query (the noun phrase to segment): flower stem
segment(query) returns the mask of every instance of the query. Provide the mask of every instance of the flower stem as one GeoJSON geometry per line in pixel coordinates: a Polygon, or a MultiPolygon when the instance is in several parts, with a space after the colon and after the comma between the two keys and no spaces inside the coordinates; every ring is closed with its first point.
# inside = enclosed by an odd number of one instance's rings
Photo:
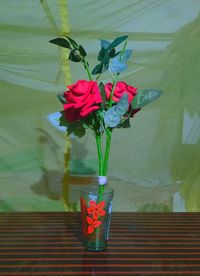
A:
{"type": "Polygon", "coordinates": [[[120,73],[117,73],[115,77],[113,82],[113,86],[110,94],[109,103],[109,109],[112,105],[112,97],[114,93],[115,88],[117,83],[118,78],[120,73]]]}
{"type": "MultiPolygon", "coordinates": [[[[96,139],[97,148],[98,156],[98,165],[99,169],[98,170],[99,176],[102,176],[103,174],[103,167],[104,169],[103,160],[104,162],[103,157],[101,144],[102,140],[102,136],[101,135],[96,133],[95,135],[96,139]]],[[[105,185],[100,185],[99,188],[99,192],[98,190],[99,195],[98,202],[102,200],[102,196],[104,188],[103,186],[105,185]]]]}
{"type": "Polygon", "coordinates": [[[111,141],[112,133],[112,129],[108,128],[106,131],[106,143],[105,152],[103,166],[103,172],[105,176],[107,174],[108,164],[109,156],[111,141]]]}
{"type": "MultiPolygon", "coordinates": [[[[103,168],[99,166],[99,175],[107,176],[108,164],[110,149],[112,133],[112,129],[111,128],[107,128],[106,131],[106,141],[104,157],[103,159],[102,152],[101,150],[101,156],[100,154],[99,147],[97,143],[98,152],[98,156],[99,160],[101,159],[101,164],[103,167],[103,168]]],[[[109,108],[112,107],[112,96],[113,96],[116,85],[119,75],[119,73],[117,73],[115,77],[113,82],[113,86],[110,94],[109,103],[109,108]]],[[[105,185],[100,185],[99,188],[99,201],[103,200],[102,199],[105,185]]],[[[101,143],[101,141],[98,142],[101,143]]],[[[100,161],[98,162],[100,163],[100,161]]]]}
{"type": "Polygon", "coordinates": [[[91,79],[92,81],[92,76],[89,68],[88,63],[85,58],[82,60],[87,73],[90,81],[91,79]]]}
{"type": "MultiPolygon", "coordinates": [[[[106,142],[104,158],[100,161],[98,162],[102,164],[99,167],[99,175],[101,175],[106,176],[107,174],[108,165],[109,155],[111,142],[112,132],[112,128],[111,130],[110,128],[106,130],[106,142]],[[102,166],[104,167],[101,167],[102,166]]],[[[105,186],[106,185],[99,185],[99,200],[97,201],[101,201],[102,199],[105,186]]],[[[100,157],[99,154],[99,150],[98,153],[98,157],[100,157]]]]}
{"type": "Polygon", "coordinates": [[[101,141],[102,139],[101,135],[97,134],[95,135],[96,139],[96,140],[98,155],[99,171],[99,175],[103,175],[103,157],[101,145],[101,141]]]}

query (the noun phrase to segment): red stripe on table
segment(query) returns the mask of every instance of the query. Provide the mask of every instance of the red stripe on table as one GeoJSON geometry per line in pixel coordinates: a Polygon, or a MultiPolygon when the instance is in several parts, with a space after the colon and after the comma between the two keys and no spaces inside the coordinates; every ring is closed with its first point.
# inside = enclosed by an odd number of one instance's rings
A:
{"type": "MultiPolygon", "coordinates": [[[[178,221],[177,220],[173,222],[171,221],[159,221],[161,220],[155,221],[146,221],[131,219],[129,217],[129,221],[128,219],[123,221],[121,220],[115,220],[111,219],[111,221],[114,226],[119,225],[120,227],[132,224],[134,225],[143,226],[143,225],[148,226],[159,228],[163,228],[167,225],[168,228],[179,227],[185,227],[198,226],[200,225],[200,221],[187,222],[183,223],[178,221]],[[169,224],[169,223],[173,223],[174,224],[169,224]]],[[[2,222],[1,221],[0,228],[12,226],[11,227],[19,226],[17,227],[28,227],[26,226],[30,227],[33,225],[40,225],[49,226],[53,225],[56,226],[62,226],[69,225],[76,226],[81,224],[81,220],[74,222],[65,220],[59,221],[52,220],[46,221],[43,220],[39,221],[35,221],[31,220],[29,221],[25,220],[21,222],[22,221],[16,221],[10,220],[5,222],[6,221],[2,222]]]]}
{"type": "MultiPolygon", "coordinates": [[[[173,251],[180,250],[199,250],[199,255],[200,253],[200,248],[198,247],[192,247],[176,246],[178,245],[172,246],[151,246],[147,247],[145,246],[141,246],[137,247],[137,246],[128,247],[118,246],[113,247],[109,245],[109,250],[121,250],[125,249],[132,250],[153,250],[155,249],[156,251],[168,249],[166,250],[175,250],[173,251]]],[[[43,246],[37,247],[20,247],[16,245],[12,247],[11,248],[5,247],[0,247],[1,250],[5,250],[4,252],[0,252],[0,255],[13,254],[10,251],[15,252],[18,254],[25,254],[23,253],[24,252],[28,254],[29,253],[34,253],[31,251],[32,252],[27,252],[27,250],[34,250],[32,249],[39,250],[45,250],[45,249],[49,250],[51,248],[47,246],[41,247],[43,246]],[[13,247],[20,250],[24,249],[23,250],[23,252],[12,251],[13,249],[13,247]],[[10,252],[5,252],[8,251],[10,252]]],[[[71,249],[78,250],[83,249],[83,246],[57,246],[53,246],[53,249],[58,250],[63,249],[61,250],[66,250],[71,249]]],[[[110,251],[107,251],[103,252],[100,253],[104,254],[119,254],[118,252],[110,251]]],[[[37,254],[55,254],[55,252],[44,251],[43,253],[37,251],[37,254]]],[[[73,252],[68,253],[70,254],[77,254],[75,251],[73,252]]],[[[87,254],[91,253],[86,251],[85,253],[87,254]]],[[[121,254],[126,254],[125,252],[121,252],[121,254]]],[[[127,252],[127,254],[130,254],[130,252],[127,252]]],[[[80,251],[77,252],[80,253],[80,251]]]]}
{"type": "MultiPolygon", "coordinates": [[[[49,241],[49,242],[53,240],[54,242],[55,240],[58,242],[69,241],[69,242],[73,240],[72,238],[74,238],[77,240],[76,236],[74,235],[58,235],[54,234],[44,235],[40,235],[38,236],[34,234],[35,235],[28,235],[28,237],[24,237],[24,235],[21,235],[17,237],[8,236],[0,238],[0,242],[6,243],[8,241],[4,239],[7,238],[9,242],[10,241],[29,241],[33,240],[34,237],[37,236],[37,240],[40,242],[39,240],[45,240],[45,242],[49,241]]],[[[192,236],[192,240],[194,240],[194,238],[198,241],[199,239],[197,235],[195,235],[191,236],[191,233],[189,233],[183,237],[186,237],[189,241],[192,236]]],[[[170,236],[167,234],[169,237],[170,238],[156,238],[156,240],[165,239],[163,240],[170,239],[176,240],[177,238],[174,237],[174,235],[172,236],[170,236]]],[[[109,241],[119,240],[118,239],[112,234],[110,234],[110,238],[109,241]]],[[[128,237],[123,237],[123,240],[126,239],[132,238],[132,235],[129,234],[128,237]]],[[[146,239],[142,242],[144,242],[148,241],[148,239],[146,239]]],[[[122,240],[121,236],[120,235],[119,239],[120,240],[122,240]]],[[[182,240],[184,238],[178,238],[179,240],[182,240]]]]}
{"type": "MultiPolygon", "coordinates": [[[[177,215],[173,213],[169,215],[164,214],[164,216],[162,212],[160,215],[149,215],[148,213],[144,213],[140,216],[135,213],[126,214],[120,213],[121,214],[114,213],[111,215],[114,220],[121,220],[129,218],[139,220],[150,220],[154,219],[163,220],[167,219],[168,220],[180,220],[189,221],[198,219],[199,214],[197,212],[195,215],[184,213],[186,214],[181,215],[177,215]]],[[[27,214],[21,215],[19,213],[13,212],[11,216],[11,214],[2,213],[0,214],[0,218],[1,220],[6,219],[11,219],[16,221],[19,220],[32,220],[30,219],[51,220],[53,217],[53,220],[62,220],[67,218],[69,220],[76,220],[81,217],[81,213],[67,213],[59,216],[51,215],[44,215],[45,211],[43,214],[33,216],[32,214],[28,213],[28,217],[27,214]]]]}
{"type": "MultiPolygon", "coordinates": [[[[143,238],[139,243],[138,238],[136,241],[130,240],[126,239],[128,240],[123,240],[123,244],[125,245],[134,244],[142,244],[140,243],[147,244],[151,244],[152,243],[148,241],[146,242],[143,238]]],[[[49,244],[49,241],[41,242],[36,241],[32,241],[27,243],[22,242],[24,241],[19,240],[19,242],[15,245],[17,246],[20,244],[25,244],[23,245],[32,244],[38,244],[36,245],[43,244],[49,244]]],[[[80,242],[76,240],[74,241],[70,241],[62,242],[64,241],[58,242],[52,242],[53,245],[58,244],[65,245],[80,244],[80,242]]],[[[192,238],[194,239],[188,239],[187,241],[183,241],[182,244],[199,244],[199,240],[198,238],[196,239],[192,238]],[[190,241],[191,240],[193,241],[190,241]],[[195,241],[197,242],[194,242],[195,241]]],[[[156,241],[173,240],[173,244],[174,244],[174,240],[178,240],[182,241],[182,238],[156,238],[156,241]]],[[[113,240],[109,240],[109,246],[112,244],[119,244],[121,243],[120,240],[115,241],[113,240]]],[[[1,242],[1,244],[6,245],[13,245],[13,242],[9,242],[5,241],[6,242],[1,242]]],[[[155,240],[154,242],[151,242],[154,244],[155,244],[155,240]]],[[[34,238],[35,237],[31,238],[34,239],[34,238]]],[[[180,245],[180,242],[179,243],[180,245]]]]}
{"type": "MultiPolygon", "coordinates": [[[[194,249],[196,250],[200,248],[200,242],[199,245],[198,243],[199,247],[185,247],[181,245],[185,245],[187,244],[192,245],[197,245],[197,243],[196,242],[192,243],[188,243],[182,242],[184,243],[173,243],[173,246],[159,246],[161,245],[155,246],[146,246],[146,247],[142,245],[143,246],[129,246],[128,248],[123,246],[111,246],[110,243],[108,249],[111,250],[118,250],[125,249],[123,250],[146,249],[182,249],[194,249]],[[181,247],[177,247],[177,245],[179,246],[181,247]]],[[[22,250],[28,252],[25,250],[34,250],[32,249],[39,250],[46,250],[44,249],[53,250],[51,249],[58,250],[56,249],[61,250],[76,249],[78,250],[83,249],[83,246],[52,246],[54,247],[46,246],[20,246],[14,245],[11,247],[2,247],[1,245],[0,249],[3,250],[14,252],[13,250],[17,249],[18,250],[22,250]]],[[[147,242],[143,244],[155,244],[155,242],[147,242]]],[[[107,251],[104,253],[112,253],[113,255],[113,251],[107,251]]],[[[140,244],[142,243],[135,242],[135,244],[140,244]]],[[[0,254],[4,254],[5,251],[1,253],[0,254]]],[[[46,253],[48,254],[52,253],[50,252],[46,253]]],[[[167,244],[169,243],[164,243],[167,244]]]]}
{"type": "MultiPolygon", "coordinates": [[[[119,219],[111,217],[112,222],[115,223],[121,223],[125,222],[128,223],[129,221],[133,221],[136,223],[154,224],[163,223],[163,224],[168,223],[173,223],[178,224],[176,223],[191,224],[189,223],[199,224],[199,218],[192,219],[182,218],[166,218],[162,219],[160,218],[144,218],[138,219],[134,217],[130,217],[119,219]]],[[[40,222],[48,223],[53,222],[58,223],[62,223],[69,222],[75,224],[81,223],[80,222],[80,218],[73,219],[69,219],[69,217],[64,218],[60,219],[50,218],[52,219],[45,219],[41,217],[36,219],[32,218],[16,219],[17,218],[12,219],[10,218],[6,218],[6,220],[4,220],[0,223],[7,224],[8,222],[15,223],[42,223],[40,222]]],[[[1,215],[0,217],[0,222],[1,220],[1,215]]]]}
{"type": "MultiPolygon", "coordinates": [[[[190,259],[183,257],[172,258],[166,257],[154,257],[156,258],[148,257],[128,257],[130,258],[125,257],[123,258],[119,252],[120,257],[107,257],[107,260],[112,261],[133,261],[140,260],[140,261],[144,260],[148,260],[161,261],[161,260],[166,261],[189,261],[190,259]]],[[[81,257],[74,258],[66,257],[64,258],[42,258],[42,261],[75,261],[79,260],[79,261],[83,260],[83,258],[81,257]]],[[[11,262],[18,261],[41,261],[41,259],[39,258],[3,258],[2,261],[13,261],[11,262]]],[[[97,257],[91,258],[84,257],[84,262],[85,261],[97,260],[97,257]]],[[[200,260],[200,257],[192,257],[191,261],[196,261],[200,260]]],[[[103,260],[105,261],[105,258],[98,257],[98,260],[98,261],[103,260]]],[[[155,252],[153,252],[151,253],[155,255],[155,252]]],[[[145,255],[149,255],[146,253],[145,251],[145,255]]],[[[141,254],[144,255],[144,252],[141,254]]],[[[138,251],[137,254],[135,255],[138,255],[138,251]]]]}
{"type": "MultiPolygon", "coordinates": [[[[170,225],[172,226],[166,225],[153,226],[151,225],[136,224],[133,222],[125,223],[120,225],[119,223],[115,226],[111,221],[111,229],[115,231],[116,230],[122,230],[120,231],[126,230],[131,227],[134,231],[142,231],[142,229],[147,228],[154,231],[159,230],[171,231],[175,230],[182,231],[187,230],[200,229],[200,224],[198,224],[194,225],[194,224],[183,225],[177,224],[179,225],[170,225]]],[[[13,225],[9,223],[7,226],[4,226],[0,225],[0,231],[4,230],[8,230],[12,231],[12,229],[19,230],[23,229],[26,230],[32,229],[36,227],[37,226],[41,226],[41,224],[38,224],[38,225],[34,223],[29,225],[28,223],[23,225],[18,225],[20,224],[13,225]]],[[[73,228],[75,226],[79,226],[80,228],[80,224],[74,225],[67,225],[66,223],[60,224],[56,224],[50,223],[48,224],[42,223],[42,228],[45,229],[49,229],[47,228],[54,229],[63,229],[64,226],[66,230],[69,230],[65,227],[69,227],[73,228]]]]}
{"type": "MultiPolygon", "coordinates": [[[[93,273],[99,273],[95,275],[99,275],[144,275],[161,275],[159,276],[166,275],[200,275],[199,272],[200,271],[182,271],[184,272],[176,271],[140,271],[121,271],[123,272],[112,270],[114,271],[98,271],[93,273]]],[[[80,271],[81,274],[76,274],[80,272],[75,272],[58,271],[52,272],[48,271],[48,272],[41,271],[37,272],[27,271],[29,272],[9,272],[10,273],[5,272],[1,272],[1,276],[20,275],[20,276],[25,275],[27,276],[27,274],[28,273],[28,275],[55,275],[53,276],[62,275],[91,275],[91,271],[80,271]]]]}
{"type": "MultiPolygon", "coordinates": [[[[137,251],[133,253],[134,252],[119,252],[121,253],[115,252],[107,252],[105,253],[101,252],[102,255],[108,255],[108,259],[109,257],[109,255],[121,255],[119,256],[126,255],[153,255],[157,254],[164,255],[186,255],[190,254],[190,256],[193,255],[197,256],[196,252],[197,253],[196,251],[192,252],[176,252],[172,251],[164,252],[157,250],[153,252],[143,251],[144,252],[137,251]]],[[[86,253],[83,249],[82,251],[78,250],[80,251],[67,253],[63,252],[46,252],[47,251],[41,252],[5,252],[1,252],[0,255],[5,256],[14,255],[18,256],[23,255],[30,255],[30,256],[35,254],[38,255],[51,255],[55,256],[55,253],[59,254],[60,255],[80,255],[80,253],[82,253],[86,254],[86,253]]],[[[197,255],[200,255],[200,251],[199,254],[197,255]]],[[[12,260],[11,258],[10,260],[12,260]]]]}
{"type": "Polygon", "coordinates": [[[96,263],[91,265],[91,264],[76,263],[74,264],[17,264],[11,265],[13,264],[5,265],[1,265],[1,268],[11,268],[11,269],[15,267],[20,268],[40,268],[44,267],[53,268],[57,268],[80,267],[91,267],[91,266],[95,268],[100,267],[98,268],[105,267],[121,267],[141,267],[160,268],[165,267],[169,268],[186,267],[191,267],[200,268],[200,264],[181,264],[177,263],[161,264],[157,263],[153,264],[144,264],[146,263],[140,264],[134,264],[136,263],[128,264],[100,264],[96,263]]]}
{"type": "MultiPolygon", "coordinates": [[[[188,212],[180,213],[172,212],[174,213],[167,212],[169,213],[159,212],[140,212],[142,213],[136,212],[114,212],[113,211],[112,216],[119,218],[126,217],[126,216],[130,217],[143,218],[148,217],[146,218],[153,217],[157,217],[161,218],[166,217],[180,217],[178,218],[187,217],[194,218],[198,217],[198,212],[188,212]]],[[[47,212],[43,211],[45,212],[2,212],[1,215],[2,218],[7,217],[11,217],[22,218],[27,217],[27,213],[29,218],[34,217],[52,218],[52,216],[56,218],[63,218],[67,216],[70,218],[74,218],[78,217],[82,213],[78,212],[47,212]]]]}
{"type": "MultiPolygon", "coordinates": [[[[145,228],[149,228],[150,231],[157,232],[165,230],[170,232],[179,231],[183,232],[184,231],[190,231],[192,228],[192,231],[200,233],[200,224],[198,225],[191,225],[186,227],[182,225],[176,226],[166,227],[168,226],[158,227],[153,227],[150,225],[145,225],[145,228]]],[[[0,226],[0,232],[5,232],[3,231],[10,232],[16,232],[18,229],[20,232],[24,232],[35,231],[36,229],[32,228],[40,225],[38,225],[34,224],[29,226],[28,227],[26,223],[26,227],[17,225],[11,227],[9,226],[4,227],[0,226]]],[[[42,228],[36,230],[38,231],[50,231],[54,230],[59,231],[66,231],[70,232],[70,229],[67,227],[71,227],[71,225],[66,225],[66,223],[62,225],[59,228],[58,226],[51,223],[47,224],[43,223],[42,228]]],[[[144,226],[140,224],[138,227],[138,225],[134,227],[134,225],[129,223],[127,226],[119,227],[111,226],[112,231],[116,231],[125,232],[130,231],[130,226],[132,231],[146,231],[148,230],[143,230],[144,226]]]]}
{"type": "MultiPolygon", "coordinates": [[[[21,231],[19,232],[13,231],[9,233],[1,234],[4,236],[3,238],[15,235],[22,236],[26,235],[27,236],[37,236],[37,235],[45,237],[46,236],[58,236],[58,233],[56,233],[54,232],[59,232],[59,234],[61,234],[70,236],[74,237],[74,232],[72,231],[69,232],[64,229],[63,230],[51,229],[42,229],[44,230],[31,229],[27,234],[27,231],[21,231]]],[[[196,232],[197,231],[188,232],[188,231],[184,233],[179,233],[174,235],[174,233],[163,233],[159,231],[158,230],[159,234],[157,233],[152,233],[151,229],[143,231],[138,231],[139,233],[135,233],[135,230],[132,230],[132,233],[130,233],[129,232],[128,237],[135,237],[133,236],[140,237],[144,237],[149,236],[147,237],[157,236],[155,237],[164,236],[175,237],[175,236],[179,237],[182,236],[184,237],[190,235],[188,236],[194,235],[197,237],[199,236],[200,238],[200,231],[196,232]],[[142,232],[144,232],[145,233],[140,233],[142,232]]],[[[109,234],[113,237],[118,235],[120,239],[127,238],[127,237],[124,237],[123,233],[121,234],[119,233],[115,233],[111,231],[111,234],[109,234]]]]}
{"type": "MultiPolygon", "coordinates": [[[[34,242],[26,244],[22,243],[24,246],[19,246],[20,243],[16,244],[10,243],[6,243],[6,242],[2,244],[4,245],[8,244],[13,246],[11,247],[0,247],[1,250],[13,248],[26,249],[33,248],[33,249],[37,248],[39,249],[44,248],[42,249],[48,248],[46,249],[52,248],[52,247],[48,246],[44,247],[45,246],[38,246],[36,247],[32,246],[27,246],[29,244],[39,244],[36,242],[34,242]]],[[[54,248],[61,249],[76,248],[84,248],[81,246],[74,246],[76,244],[80,244],[80,242],[72,242],[74,243],[68,242],[53,242],[53,249],[54,248]],[[54,246],[55,244],[58,245],[58,244],[61,246],[54,246]],[[72,245],[73,243],[73,246],[68,246],[71,245],[72,245]]],[[[119,245],[119,242],[109,242],[109,249],[118,249],[127,248],[126,244],[123,246],[119,245]],[[111,245],[114,244],[118,244],[114,246],[111,245]]],[[[200,243],[196,242],[178,242],[174,243],[173,241],[172,248],[175,247],[182,245],[199,245],[200,245],[200,243]]],[[[128,244],[135,244],[133,245],[139,244],[141,245],[142,243],[142,247],[143,249],[143,245],[149,245],[147,244],[154,245],[158,245],[154,248],[158,248],[159,247],[161,243],[151,242],[140,242],[136,241],[128,244]]],[[[49,242],[41,242],[43,243],[38,243],[41,244],[49,244],[49,242]]],[[[162,242],[162,244],[166,245],[170,244],[168,242],[166,243],[162,242]]],[[[134,249],[136,247],[134,246],[130,247],[130,245],[128,248],[134,249]]],[[[199,248],[199,246],[198,247],[195,248],[199,248]]]]}
{"type": "MultiPolygon", "coordinates": [[[[185,216],[197,216],[199,215],[195,212],[188,212],[183,213],[177,212],[172,213],[168,212],[163,212],[161,213],[157,212],[131,212],[127,211],[121,212],[122,211],[118,211],[114,212],[115,217],[116,216],[126,216],[124,215],[130,216],[143,217],[148,216],[146,217],[153,216],[158,216],[163,217],[163,213],[164,215],[165,216],[185,216]]],[[[30,217],[31,216],[43,216],[50,217],[53,215],[58,217],[58,216],[62,217],[66,215],[74,217],[74,216],[78,216],[80,213],[79,211],[75,212],[57,211],[50,211],[48,212],[42,211],[40,212],[17,212],[19,213],[11,212],[5,212],[0,216],[23,216],[27,216],[28,213],[30,217]]]]}
{"type": "MultiPolygon", "coordinates": [[[[152,220],[165,221],[182,221],[186,222],[193,221],[198,221],[199,217],[197,212],[197,216],[192,216],[188,215],[184,216],[183,217],[174,215],[168,216],[148,216],[143,215],[140,217],[138,217],[134,215],[125,215],[121,214],[118,218],[115,214],[111,216],[114,221],[121,221],[129,219],[137,221],[147,221],[151,222],[152,220]]],[[[80,219],[81,215],[70,215],[66,214],[66,216],[56,217],[54,216],[46,217],[42,215],[38,216],[30,216],[30,214],[27,218],[27,215],[20,217],[17,216],[17,214],[12,217],[13,216],[2,216],[2,214],[0,214],[0,220],[5,220],[5,223],[9,218],[9,220],[16,221],[29,221],[33,220],[37,222],[38,221],[52,221],[50,220],[57,221],[64,221],[66,220],[76,222],[80,219]]]]}
{"type": "MultiPolygon", "coordinates": [[[[161,229],[165,228],[165,227],[169,229],[179,227],[191,228],[200,226],[200,225],[199,221],[191,222],[185,222],[173,221],[175,222],[164,220],[166,221],[159,221],[161,220],[151,222],[143,221],[137,221],[133,219],[125,220],[124,222],[122,221],[113,221],[111,218],[111,226],[114,228],[124,228],[132,226],[144,228],[142,227],[149,227],[161,229]]],[[[60,227],[58,226],[76,227],[81,225],[81,221],[74,223],[66,221],[61,220],[63,221],[57,222],[58,221],[45,222],[44,220],[38,221],[40,222],[31,220],[30,222],[28,221],[23,221],[23,223],[19,222],[20,221],[13,222],[9,221],[5,223],[0,221],[0,228],[4,228],[17,227],[21,228],[22,227],[26,227],[39,226],[43,225],[43,227],[60,227]]]]}

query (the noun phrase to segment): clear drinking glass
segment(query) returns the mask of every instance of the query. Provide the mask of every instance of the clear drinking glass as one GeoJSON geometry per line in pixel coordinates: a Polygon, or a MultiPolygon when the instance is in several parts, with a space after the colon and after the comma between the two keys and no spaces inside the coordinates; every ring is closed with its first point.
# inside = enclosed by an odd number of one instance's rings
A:
{"type": "Polygon", "coordinates": [[[92,251],[100,251],[105,250],[107,246],[107,242],[109,234],[109,229],[111,217],[112,207],[113,190],[109,188],[105,187],[102,197],[98,194],[98,189],[99,189],[98,185],[96,186],[90,186],[81,190],[80,195],[81,210],[82,222],[82,228],[84,239],[84,245],[87,250],[92,251]]]}

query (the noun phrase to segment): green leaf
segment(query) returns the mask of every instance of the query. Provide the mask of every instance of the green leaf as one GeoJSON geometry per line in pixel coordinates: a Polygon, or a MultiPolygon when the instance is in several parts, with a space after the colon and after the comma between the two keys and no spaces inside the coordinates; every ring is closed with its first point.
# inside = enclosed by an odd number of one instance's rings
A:
{"type": "Polygon", "coordinates": [[[105,112],[104,119],[105,126],[108,127],[114,128],[115,127],[120,123],[121,116],[118,114],[117,113],[114,105],[113,107],[112,107],[108,110],[105,112]]]}
{"type": "Polygon", "coordinates": [[[102,73],[103,68],[103,64],[101,63],[99,64],[97,64],[92,71],[93,76],[94,75],[102,73]]]}
{"type": "Polygon", "coordinates": [[[100,91],[101,96],[103,101],[102,106],[104,109],[106,100],[106,95],[104,85],[101,81],[98,86],[100,91]]]}
{"type": "Polygon", "coordinates": [[[106,111],[104,117],[105,126],[107,126],[113,128],[117,126],[120,122],[121,119],[128,109],[129,104],[128,103],[128,94],[126,93],[125,92],[120,100],[117,104],[106,111]]]}
{"type": "Polygon", "coordinates": [[[109,51],[116,47],[128,38],[128,35],[123,36],[119,37],[118,37],[110,44],[106,50],[109,51]]]}
{"type": "Polygon", "coordinates": [[[98,54],[98,60],[101,61],[104,59],[106,52],[105,48],[101,48],[101,49],[98,54]]]}
{"type": "Polygon", "coordinates": [[[104,124],[104,111],[98,110],[94,113],[94,116],[96,116],[95,124],[95,128],[101,133],[103,133],[105,131],[104,124]]]}
{"type": "Polygon", "coordinates": [[[47,115],[47,119],[49,123],[57,129],[62,132],[66,132],[66,130],[67,130],[65,126],[60,126],[60,117],[62,116],[61,112],[53,112],[55,113],[51,113],[47,115]]]}
{"type": "Polygon", "coordinates": [[[83,122],[83,125],[84,129],[88,129],[89,127],[89,125],[85,122],[83,122]]]}
{"type": "Polygon", "coordinates": [[[129,106],[128,99],[128,94],[126,93],[124,93],[120,100],[115,107],[117,112],[120,116],[123,116],[126,112],[127,111],[129,106]]]}
{"type": "Polygon", "coordinates": [[[123,121],[118,125],[117,124],[117,128],[130,128],[131,127],[130,122],[130,118],[127,119],[123,121]]]}
{"type": "Polygon", "coordinates": [[[71,38],[67,36],[65,36],[69,41],[74,48],[75,49],[77,50],[79,47],[75,40],[74,40],[71,38]]]}
{"type": "Polygon", "coordinates": [[[109,64],[108,62],[107,64],[103,64],[103,66],[102,73],[108,70],[109,64]]]}
{"type": "Polygon", "coordinates": [[[128,67],[126,63],[121,62],[118,58],[118,55],[117,57],[113,58],[110,63],[109,66],[109,68],[110,72],[115,73],[119,73],[125,71],[127,68],[128,67]]]}
{"type": "Polygon", "coordinates": [[[58,38],[54,39],[49,41],[49,42],[57,45],[61,47],[62,47],[66,48],[71,49],[71,45],[70,44],[66,39],[62,38],[58,38]]]}
{"type": "Polygon", "coordinates": [[[84,49],[82,45],[81,46],[80,44],[78,49],[82,57],[86,57],[87,54],[85,49],[84,49]]]}
{"type": "Polygon", "coordinates": [[[73,125],[73,133],[74,135],[79,137],[79,138],[84,136],[85,134],[85,129],[83,125],[83,122],[81,121],[77,122],[75,122],[70,125],[73,125]]]}
{"type": "Polygon", "coordinates": [[[156,89],[144,89],[146,90],[139,91],[137,95],[136,95],[131,103],[132,108],[133,110],[138,109],[145,106],[146,105],[152,102],[162,95],[163,91],[156,89]]]}
{"type": "Polygon", "coordinates": [[[72,49],[68,58],[70,60],[74,62],[80,62],[81,60],[80,56],[75,52],[77,51],[73,49],[73,51],[72,49]]]}
{"type": "Polygon", "coordinates": [[[67,134],[69,135],[73,135],[79,137],[83,137],[85,134],[85,128],[83,127],[83,123],[82,121],[74,122],[68,122],[65,118],[64,114],[64,110],[60,112],[61,114],[61,116],[59,120],[60,120],[60,126],[63,126],[67,128],[67,134]]]}
{"type": "Polygon", "coordinates": [[[102,61],[101,63],[96,65],[94,69],[93,67],[92,73],[91,71],[92,75],[94,75],[100,74],[108,70],[109,64],[109,63],[104,64],[102,61]]]}
{"type": "Polygon", "coordinates": [[[64,110],[59,112],[61,113],[61,117],[59,119],[60,122],[59,123],[60,126],[68,127],[69,123],[70,124],[65,118],[64,114],[64,110]]]}
{"type": "Polygon", "coordinates": [[[62,94],[58,94],[57,97],[60,101],[62,104],[66,104],[67,102],[64,96],[64,93],[60,93],[62,94]]]}
{"type": "Polygon", "coordinates": [[[87,117],[84,118],[83,123],[83,127],[86,129],[92,126],[94,126],[95,123],[94,116],[93,117],[94,113],[90,113],[87,117]]]}
{"type": "Polygon", "coordinates": [[[108,65],[109,63],[110,57],[108,52],[106,51],[103,59],[102,62],[104,65],[108,65]]]}
{"type": "Polygon", "coordinates": [[[129,60],[132,54],[132,49],[126,49],[125,51],[121,51],[119,57],[119,59],[120,61],[125,63],[126,62],[129,60]]]}
{"type": "Polygon", "coordinates": [[[98,122],[103,121],[104,116],[103,111],[101,111],[100,109],[96,111],[95,114],[97,118],[97,120],[100,121],[98,122]]]}
{"type": "Polygon", "coordinates": [[[101,42],[101,48],[107,49],[110,44],[111,44],[110,41],[100,39],[102,40],[100,40],[101,42]]]}
{"type": "Polygon", "coordinates": [[[112,49],[109,53],[109,57],[112,58],[116,56],[116,52],[115,49],[112,49]]]}

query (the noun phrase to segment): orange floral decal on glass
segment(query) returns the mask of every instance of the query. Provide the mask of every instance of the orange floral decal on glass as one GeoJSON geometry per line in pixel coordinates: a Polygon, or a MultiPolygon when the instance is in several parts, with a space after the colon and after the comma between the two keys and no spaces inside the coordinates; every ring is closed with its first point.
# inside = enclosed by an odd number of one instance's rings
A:
{"type": "Polygon", "coordinates": [[[105,216],[106,213],[104,209],[103,209],[105,206],[105,201],[102,201],[97,204],[96,202],[92,200],[91,202],[90,200],[90,207],[87,208],[88,215],[89,214],[91,214],[94,220],[97,220],[99,216],[105,216]]]}
{"type": "Polygon", "coordinates": [[[98,228],[102,223],[102,221],[98,219],[101,219],[99,218],[105,216],[106,212],[104,209],[105,205],[105,201],[100,201],[102,202],[97,203],[94,201],[92,199],[89,203],[89,207],[87,209],[87,214],[86,218],[88,226],[87,227],[87,232],[88,234],[92,234],[94,232],[95,228],[98,228]]]}
{"type": "Polygon", "coordinates": [[[99,227],[102,223],[101,221],[97,220],[93,220],[91,217],[87,216],[86,218],[89,225],[88,226],[88,231],[87,229],[88,234],[89,234],[93,233],[94,229],[99,227]]]}

